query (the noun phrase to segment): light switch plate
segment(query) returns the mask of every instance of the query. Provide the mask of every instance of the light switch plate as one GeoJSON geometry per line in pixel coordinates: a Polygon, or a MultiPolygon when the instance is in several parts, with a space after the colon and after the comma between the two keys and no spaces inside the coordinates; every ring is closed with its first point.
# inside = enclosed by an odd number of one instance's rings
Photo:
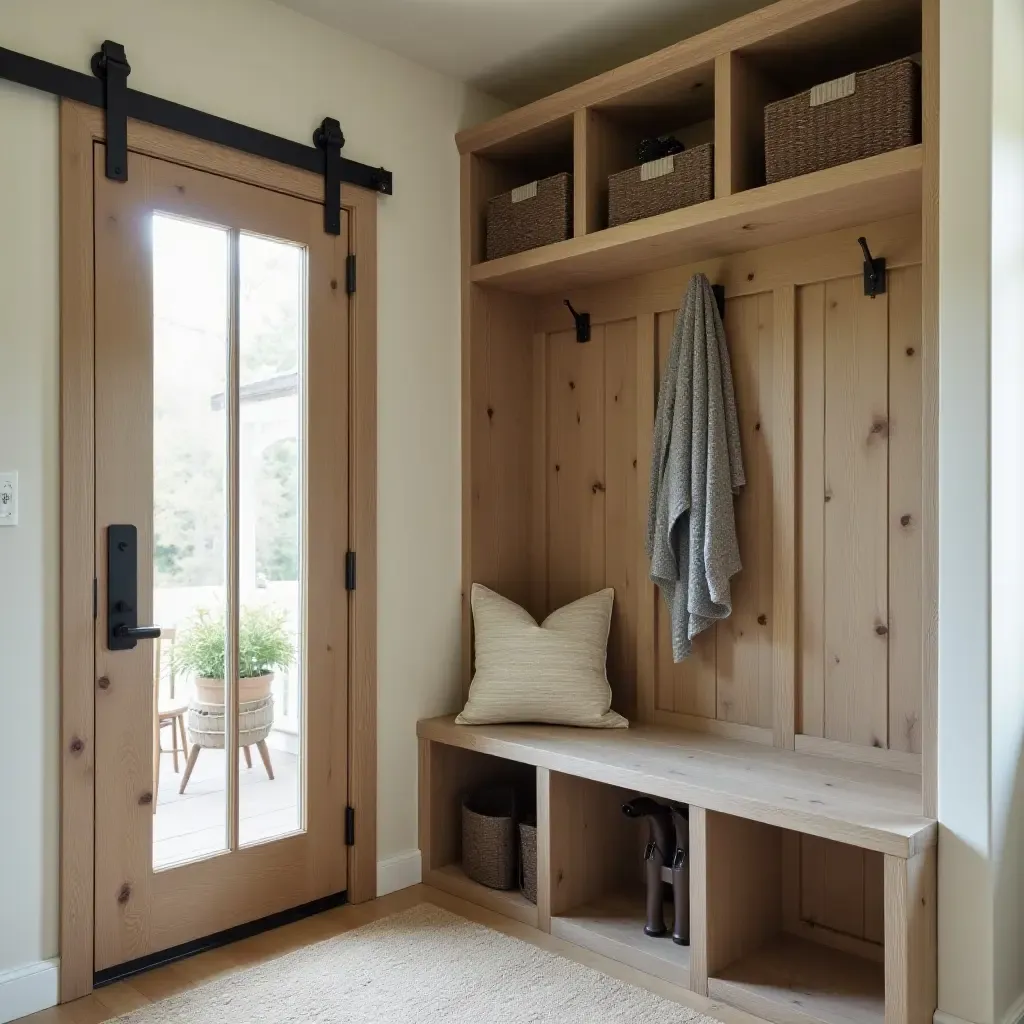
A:
{"type": "Polygon", "coordinates": [[[0,527],[18,526],[18,475],[16,471],[0,472],[0,527]]]}

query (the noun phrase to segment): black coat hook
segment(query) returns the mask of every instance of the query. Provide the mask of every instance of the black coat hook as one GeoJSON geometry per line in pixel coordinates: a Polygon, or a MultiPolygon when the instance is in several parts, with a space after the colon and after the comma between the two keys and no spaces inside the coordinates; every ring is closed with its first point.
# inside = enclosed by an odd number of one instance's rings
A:
{"type": "Polygon", "coordinates": [[[864,295],[873,298],[886,292],[886,258],[874,258],[868,246],[866,238],[862,236],[857,239],[864,255],[864,263],[863,267],[864,279],[864,295]]]}
{"type": "Polygon", "coordinates": [[[570,301],[566,298],[565,304],[573,315],[575,321],[576,335],[577,342],[582,343],[591,341],[591,321],[589,313],[579,313],[575,310],[570,301]]]}
{"type": "Polygon", "coordinates": [[[721,320],[724,322],[726,307],[726,294],[724,285],[712,285],[712,289],[716,302],[721,320]]]}

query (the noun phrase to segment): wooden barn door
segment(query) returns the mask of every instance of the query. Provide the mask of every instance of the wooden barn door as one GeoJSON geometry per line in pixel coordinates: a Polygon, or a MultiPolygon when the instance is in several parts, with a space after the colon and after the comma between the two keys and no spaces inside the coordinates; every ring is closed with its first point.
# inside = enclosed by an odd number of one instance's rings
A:
{"type": "Polygon", "coordinates": [[[105,178],[103,146],[95,147],[95,317],[97,600],[95,970],[100,972],[256,919],[346,890],[345,810],[347,791],[348,614],[344,582],[348,527],[348,298],[343,286],[349,227],[345,215],[340,237],[324,234],[322,205],[132,153],[127,184],[105,178]]]}

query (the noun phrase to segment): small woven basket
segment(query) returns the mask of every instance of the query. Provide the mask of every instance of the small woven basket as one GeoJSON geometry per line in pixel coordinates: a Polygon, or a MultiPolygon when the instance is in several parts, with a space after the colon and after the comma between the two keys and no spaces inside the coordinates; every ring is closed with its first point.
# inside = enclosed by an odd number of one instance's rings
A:
{"type": "Polygon", "coordinates": [[[765,106],[765,140],[766,176],[769,183],[858,160],[915,144],[920,138],[920,68],[912,59],[903,59],[826,83],[792,97],[765,106]]]}
{"type": "MultiPolygon", "coordinates": [[[[225,744],[225,705],[204,704],[194,701],[189,704],[187,720],[187,732],[191,743],[205,749],[223,749],[225,744]]],[[[274,720],[273,697],[269,696],[260,700],[239,704],[238,727],[238,747],[254,745],[267,738],[272,729],[274,720]]]]}
{"type": "Polygon", "coordinates": [[[491,260],[567,239],[572,233],[573,182],[570,173],[560,173],[496,197],[488,202],[486,217],[486,259],[491,260]]]}
{"type": "Polygon", "coordinates": [[[608,221],[610,227],[667,212],[713,199],[713,144],[707,143],[650,163],[633,167],[609,176],[608,187],[609,198],[608,221]]]}
{"type": "Polygon", "coordinates": [[[474,881],[493,889],[512,890],[517,884],[517,870],[516,804],[514,792],[509,786],[478,791],[464,799],[462,807],[462,863],[465,874],[474,881]]]}
{"type": "Polygon", "coordinates": [[[537,828],[535,822],[521,822],[519,826],[520,846],[520,890],[531,903],[537,904],[537,828]]]}

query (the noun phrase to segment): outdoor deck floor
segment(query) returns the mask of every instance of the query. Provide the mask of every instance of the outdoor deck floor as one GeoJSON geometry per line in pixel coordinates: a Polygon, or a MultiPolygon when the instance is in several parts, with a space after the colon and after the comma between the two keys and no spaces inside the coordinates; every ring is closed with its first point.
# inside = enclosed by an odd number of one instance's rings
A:
{"type": "MultiPolygon", "coordinates": [[[[158,869],[225,850],[226,820],[226,764],[223,750],[203,749],[199,756],[185,793],[178,794],[184,768],[184,759],[179,751],[179,773],[174,773],[171,753],[162,753],[157,807],[154,819],[154,864],[158,869]]],[[[245,845],[297,831],[300,825],[298,760],[295,755],[272,749],[270,753],[275,779],[269,780],[256,747],[251,747],[253,767],[248,769],[239,750],[239,831],[241,844],[245,845]]],[[[164,745],[169,745],[169,730],[163,730],[164,745]]]]}

